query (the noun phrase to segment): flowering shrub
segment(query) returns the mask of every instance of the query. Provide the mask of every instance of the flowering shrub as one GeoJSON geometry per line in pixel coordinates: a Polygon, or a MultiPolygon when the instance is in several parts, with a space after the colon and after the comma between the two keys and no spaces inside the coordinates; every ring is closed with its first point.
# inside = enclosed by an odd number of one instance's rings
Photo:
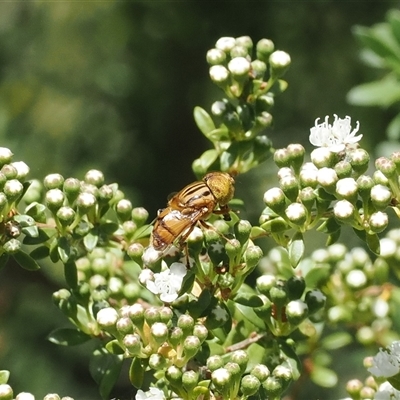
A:
{"type": "MultiPolygon", "coordinates": [[[[25,163],[12,161],[13,155],[9,149],[0,148],[0,237],[1,243],[0,264],[3,268],[11,257],[27,270],[36,271],[42,258],[63,266],[66,286],[53,293],[53,301],[75,327],[55,330],[48,338],[56,344],[70,346],[96,339],[98,344],[93,353],[90,370],[103,399],[107,399],[124,363],[129,362],[129,381],[137,389],[136,400],[151,399],[280,399],[304,375],[325,388],[337,385],[337,375],[329,364],[329,351],[343,347],[355,340],[361,344],[382,346],[377,356],[364,360],[371,375],[365,382],[351,380],[346,387],[351,398],[399,398],[400,380],[399,335],[392,321],[399,303],[399,229],[387,230],[389,217],[396,219],[400,214],[400,152],[376,159],[374,172],[369,170],[370,156],[362,147],[359,121],[352,126],[351,118],[335,116],[331,125],[328,117],[310,129],[310,141],[315,147],[308,161],[302,144],[290,144],[285,148],[275,150],[265,131],[273,122],[272,110],[275,98],[286,89],[287,83],[282,79],[291,62],[288,53],[275,49],[272,40],[262,39],[254,46],[250,37],[220,38],[207,54],[211,80],[224,92],[224,97],[213,104],[210,113],[198,106],[193,114],[200,130],[213,146],[193,162],[193,169],[199,180],[189,187],[193,197],[186,204],[172,199],[156,218],[160,228],[158,239],[168,238],[163,249],[157,249],[146,209],[132,205],[115,183],[107,183],[101,171],[91,170],[81,179],[51,173],[42,182],[26,180],[30,169],[25,163]],[[236,211],[241,202],[234,198],[226,209],[216,190],[200,179],[210,171],[223,171],[235,176],[250,170],[272,156],[278,170],[278,186],[266,190],[258,224],[253,226],[236,211]],[[305,233],[311,230],[326,234],[326,246],[307,257],[305,233]],[[338,242],[342,228],[351,227],[364,246],[350,249],[338,242]],[[276,243],[267,255],[260,246],[266,241],[276,243]]],[[[14,398],[7,371],[0,371],[0,400],[14,398]]],[[[34,398],[30,393],[19,393],[18,400],[34,398]]],[[[48,394],[45,399],[60,399],[57,394],[48,394]]],[[[227,189],[230,199],[234,187],[227,189]]]]}

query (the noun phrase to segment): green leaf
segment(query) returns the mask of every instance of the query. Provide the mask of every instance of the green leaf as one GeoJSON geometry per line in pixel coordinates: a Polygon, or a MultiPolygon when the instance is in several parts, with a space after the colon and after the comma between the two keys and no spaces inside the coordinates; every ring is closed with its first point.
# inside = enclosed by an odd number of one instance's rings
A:
{"type": "Polygon", "coordinates": [[[305,248],[303,236],[301,232],[296,232],[290,242],[288,248],[289,257],[292,267],[296,267],[301,260],[304,254],[305,248]]]}
{"type": "Polygon", "coordinates": [[[310,375],[313,382],[322,387],[329,388],[333,387],[337,384],[338,380],[336,373],[332,370],[318,365],[314,365],[314,367],[312,370],[310,375]]]}
{"type": "Polygon", "coordinates": [[[313,268],[306,274],[305,279],[307,287],[320,287],[320,285],[324,284],[329,278],[331,274],[331,268],[329,264],[321,264],[323,265],[318,265],[313,268]]]}
{"type": "Polygon", "coordinates": [[[338,230],[329,235],[326,242],[326,246],[329,246],[337,242],[340,237],[341,233],[341,230],[338,230]]]}
{"type": "Polygon", "coordinates": [[[392,119],[387,128],[387,136],[389,140],[398,141],[400,138],[400,113],[399,113],[392,119]]]}
{"type": "Polygon", "coordinates": [[[29,227],[24,227],[21,229],[22,233],[26,235],[26,236],[33,237],[38,237],[39,235],[39,230],[37,226],[31,226],[29,227]]]}
{"type": "Polygon", "coordinates": [[[153,226],[151,225],[144,225],[140,227],[134,232],[132,240],[136,240],[150,236],[153,226]]]}
{"type": "Polygon", "coordinates": [[[221,170],[224,171],[228,171],[232,166],[238,157],[240,144],[239,142],[235,142],[230,145],[228,149],[227,149],[223,152],[222,153],[220,157],[221,170]]]}
{"type": "Polygon", "coordinates": [[[0,384],[6,384],[8,381],[10,374],[11,373],[7,370],[0,370],[0,384]]]}
{"type": "Polygon", "coordinates": [[[212,131],[216,129],[215,125],[210,115],[202,108],[198,106],[194,108],[194,116],[195,122],[198,127],[203,134],[208,138],[208,134],[212,131]]]}
{"type": "Polygon", "coordinates": [[[99,387],[99,389],[102,399],[109,399],[109,395],[119,376],[122,364],[123,358],[121,355],[114,355],[109,353],[106,349],[102,348],[98,348],[93,352],[90,363],[89,368],[92,377],[95,381],[99,387]]]}
{"type": "Polygon", "coordinates": [[[398,374],[395,374],[397,375],[387,378],[388,381],[395,389],[400,390],[400,377],[399,379],[398,374]]]}
{"type": "Polygon", "coordinates": [[[378,106],[386,108],[400,100],[400,83],[394,75],[389,75],[380,80],[362,84],[354,87],[347,93],[347,100],[350,104],[362,106],[378,106]]]}
{"type": "Polygon", "coordinates": [[[55,263],[59,261],[60,259],[59,253],[58,250],[58,242],[57,238],[54,238],[50,244],[49,251],[49,255],[52,262],[55,263]]]}
{"type": "Polygon", "coordinates": [[[102,223],[99,228],[101,231],[101,233],[103,233],[107,235],[111,235],[115,232],[116,232],[118,228],[118,224],[113,222],[104,222],[106,223],[102,223]]]}
{"type": "Polygon", "coordinates": [[[237,310],[239,310],[243,317],[252,324],[256,327],[262,329],[260,330],[265,330],[265,324],[263,320],[259,318],[252,308],[250,307],[245,306],[238,303],[235,303],[237,310]]]}
{"type": "Polygon", "coordinates": [[[74,261],[70,261],[64,264],[64,273],[66,281],[69,287],[73,289],[77,287],[78,283],[78,279],[77,268],[76,264],[74,261]]]}
{"type": "Polygon", "coordinates": [[[349,333],[345,332],[335,332],[326,337],[322,340],[322,345],[325,349],[329,350],[333,350],[341,348],[351,343],[352,343],[352,337],[349,333]]]}
{"type": "Polygon", "coordinates": [[[218,151],[215,149],[211,149],[206,151],[199,157],[199,159],[195,161],[200,164],[197,165],[206,172],[210,167],[218,158],[218,151]]]}
{"type": "Polygon", "coordinates": [[[29,253],[30,255],[33,259],[38,260],[43,259],[49,256],[49,248],[45,246],[40,246],[38,247],[29,253]]]}
{"type": "Polygon", "coordinates": [[[66,237],[60,237],[58,241],[58,244],[57,249],[60,259],[64,264],[67,263],[72,254],[71,247],[66,237]]]}
{"type": "Polygon", "coordinates": [[[118,340],[116,339],[108,342],[105,347],[109,352],[116,355],[120,355],[124,354],[124,350],[119,344],[118,340]]]}
{"type": "Polygon", "coordinates": [[[251,293],[247,293],[239,292],[233,299],[233,301],[239,304],[250,307],[254,308],[256,307],[260,307],[264,304],[260,297],[256,295],[251,293]]]}
{"type": "Polygon", "coordinates": [[[331,234],[340,230],[341,228],[341,226],[334,217],[330,217],[321,224],[316,230],[319,232],[328,233],[326,234],[331,234]]]}
{"type": "Polygon", "coordinates": [[[135,357],[132,361],[129,371],[129,377],[130,381],[134,387],[138,389],[142,387],[144,378],[144,375],[145,369],[142,363],[142,359],[135,357]]]}
{"type": "Polygon", "coordinates": [[[61,328],[53,331],[48,335],[47,339],[51,342],[58,345],[67,346],[72,346],[82,344],[90,340],[92,338],[83,332],[77,329],[65,328],[61,328]]]}
{"type": "Polygon", "coordinates": [[[380,254],[380,245],[379,236],[376,234],[368,234],[367,232],[366,237],[366,242],[368,246],[371,251],[378,255],[380,254]]]}
{"type": "Polygon", "coordinates": [[[98,242],[99,237],[98,234],[98,230],[95,228],[93,228],[88,234],[84,236],[83,241],[85,247],[88,252],[91,252],[96,246],[98,242]]]}
{"type": "Polygon", "coordinates": [[[279,344],[281,351],[285,354],[286,358],[286,361],[281,364],[291,369],[292,375],[293,380],[297,380],[300,378],[302,366],[301,362],[298,357],[296,353],[291,345],[288,345],[286,341],[281,340],[279,344]]]}
{"type": "Polygon", "coordinates": [[[40,267],[39,265],[31,256],[26,253],[22,251],[18,251],[18,252],[12,255],[12,256],[17,263],[23,268],[30,271],[35,271],[41,268],[40,267]]]}
{"type": "Polygon", "coordinates": [[[198,318],[205,315],[203,314],[208,307],[209,307],[213,298],[210,291],[208,289],[204,289],[201,293],[198,299],[191,301],[188,308],[189,314],[194,318],[198,318]]]}
{"type": "Polygon", "coordinates": [[[396,9],[390,9],[387,15],[387,19],[390,24],[391,29],[394,36],[397,42],[400,43],[400,11],[396,9]]]}
{"type": "Polygon", "coordinates": [[[40,229],[38,231],[38,235],[33,237],[34,236],[26,236],[23,240],[23,244],[30,245],[34,245],[41,244],[49,240],[50,237],[44,230],[40,229]]]}

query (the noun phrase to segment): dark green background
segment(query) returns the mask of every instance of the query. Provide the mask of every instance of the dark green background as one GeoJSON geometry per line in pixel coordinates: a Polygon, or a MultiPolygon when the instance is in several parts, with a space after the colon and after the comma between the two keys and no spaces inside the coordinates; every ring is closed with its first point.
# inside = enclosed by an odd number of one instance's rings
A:
{"type": "MultiPolygon", "coordinates": [[[[219,37],[249,35],[256,41],[264,37],[272,39],[278,49],[288,51],[293,62],[287,76],[289,89],[276,100],[274,129],[269,132],[276,148],[296,141],[308,147],[309,130],[316,118],[334,114],[360,121],[364,147],[370,150],[383,139],[386,126],[395,111],[349,107],[345,99],[350,87],[374,78],[375,74],[360,63],[358,56],[359,47],[350,31],[355,24],[368,25],[384,20],[385,12],[398,3],[385,1],[155,1],[11,2],[0,4],[0,146],[12,148],[16,160],[24,160],[31,168],[30,178],[40,178],[51,172],[82,178],[88,168],[97,168],[104,172],[108,183],[117,182],[136,206],[145,206],[152,215],[165,204],[167,195],[192,181],[191,163],[209,146],[195,126],[192,115],[194,106],[199,105],[206,109],[223,94],[209,82],[205,53],[219,37]]],[[[11,383],[16,391],[31,391],[39,397],[49,392],[72,395],[77,400],[98,398],[96,388],[87,373],[87,348],[63,349],[46,342],[45,337],[51,329],[66,323],[51,302],[51,294],[59,285],[45,275],[22,272],[17,266],[9,265],[0,277],[0,368],[11,369],[11,383]]],[[[238,177],[237,196],[246,199],[247,210],[243,216],[255,222],[262,209],[262,193],[274,184],[276,169],[270,161],[251,173],[238,177]]],[[[295,399],[336,399],[345,395],[343,385],[336,391],[322,391],[315,386],[304,385],[295,399]]],[[[343,378],[354,377],[361,358],[352,359],[334,355],[343,378]]],[[[121,385],[121,390],[129,399],[132,392],[121,385]]]]}

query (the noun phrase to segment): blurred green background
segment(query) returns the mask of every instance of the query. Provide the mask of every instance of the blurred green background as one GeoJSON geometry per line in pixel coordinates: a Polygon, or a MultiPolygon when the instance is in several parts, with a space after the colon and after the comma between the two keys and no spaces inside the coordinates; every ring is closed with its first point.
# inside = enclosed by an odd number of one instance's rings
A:
{"type": "MultiPolygon", "coordinates": [[[[219,37],[250,35],[255,42],[264,37],[272,39],[278,49],[287,51],[291,55],[292,65],[286,76],[290,88],[276,100],[274,129],[269,132],[276,149],[295,141],[308,147],[309,130],[316,118],[336,113],[343,118],[346,114],[360,121],[364,147],[371,150],[383,139],[386,126],[396,111],[351,107],[346,102],[346,93],[355,85],[369,80],[376,74],[361,64],[358,57],[359,48],[351,33],[352,25],[369,25],[383,20],[388,9],[397,5],[398,1],[197,1],[110,1],[16,1],[0,3],[0,146],[9,148],[15,153],[14,160],[24,160],[31,168],[31,178],[43,178],[46,174],[56,172],[81,178],[90,167],[102,170],[108,183],[118,182],[135,206],[145,206],[152,216],[165,204],[167,195],[192,181],[191,163],[209,146],[195,126],[192,115],[196,104],[206,109],[223,95],[209,80],[205,55],[219,37]]],[[[12,370],[10,382],[16,391],[30,391],[39,397],[51,391],[83,400],[98,398],[97,390],[87,371],[89,347],[61,348],[46,341],[46,336],[53,328],[68,325],[51,302],[51,293],[60,287],[45,275],[28,273],[10,264],[0,275],[0,368],[12,370]]],[[[237,196],[246,200],[247,211],[242,215],[255,223],[263,207],[261,194],[274,184],[276,169],[271,161],[237,180],[237,196]]],[[[345,395],[343,385],[334,390],[325,390],[303,383],[295,399],[336,399],[345,395]]],[[[362,359],[356,347],[352,357],[333,354],[342,379],[353,377],[362,359]]],[[[132,390],[122,378],[115,392],[125,399],[132,399],[132,390]]]]}

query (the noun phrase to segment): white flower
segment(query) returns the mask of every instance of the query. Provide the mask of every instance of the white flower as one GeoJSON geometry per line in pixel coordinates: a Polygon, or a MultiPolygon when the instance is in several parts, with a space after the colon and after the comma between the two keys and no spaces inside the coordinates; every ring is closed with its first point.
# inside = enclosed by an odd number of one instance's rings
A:
{"type": "Polygon", "coordinates": [[[163,391],[157,388],[152,387],[148,390],[150,391],[145,392],[141,390],[138,390],[136,396],[135,395],[135,400],[165,400],[166,398],[163,391]]]}
{"type": "Polygon", "coordinates": [[[187,272],[187,269],[185,265],[181,263],[176,262],[171,265],[170,269],[167,269],[159,273],[155,273],[153,279],[146,282],[146,286],[148,290],[155,294],[159,296],[162,301],[169,303],[177,299],[178,298],[178,294],[182,286],[183,279],[187,272]]]}
{"type": "Polygon", "coordinates": [[[332,152],[337,153],[344,150],[346,147],[350,147],[359,141],[362,137],[362,135],[355,136],[359,129],[359,122],[357,121],[356,127],[352,131],[351,122],[351,118],[347,115],[343,120],[336,115],[334,115],[335,119],[332,125],[328,122],[330,116],[326,116],[324,122],[318,125],[319,118],[316,119],[314,128],[313,126],[310,131],[309,141],[316,147],[327,147],[332,152]]]}
{"type": "Polygon", "coordinates": [[[382,377],[386,378],[394,376],[400,372],[400,342],[395,342],[386,349],[381,349],[377,355],[373,357],[373,363],[372,367],[368,368],[368,371],[376,377],[382,377]]]}
{"type": "Polygon", "coordinates": [[[400,391],[396,390],[389,382],[384,382],[379,386],[378,390],[375,394],[374,396],[374,400],[399,400],[400,398],[400,391]]]}

